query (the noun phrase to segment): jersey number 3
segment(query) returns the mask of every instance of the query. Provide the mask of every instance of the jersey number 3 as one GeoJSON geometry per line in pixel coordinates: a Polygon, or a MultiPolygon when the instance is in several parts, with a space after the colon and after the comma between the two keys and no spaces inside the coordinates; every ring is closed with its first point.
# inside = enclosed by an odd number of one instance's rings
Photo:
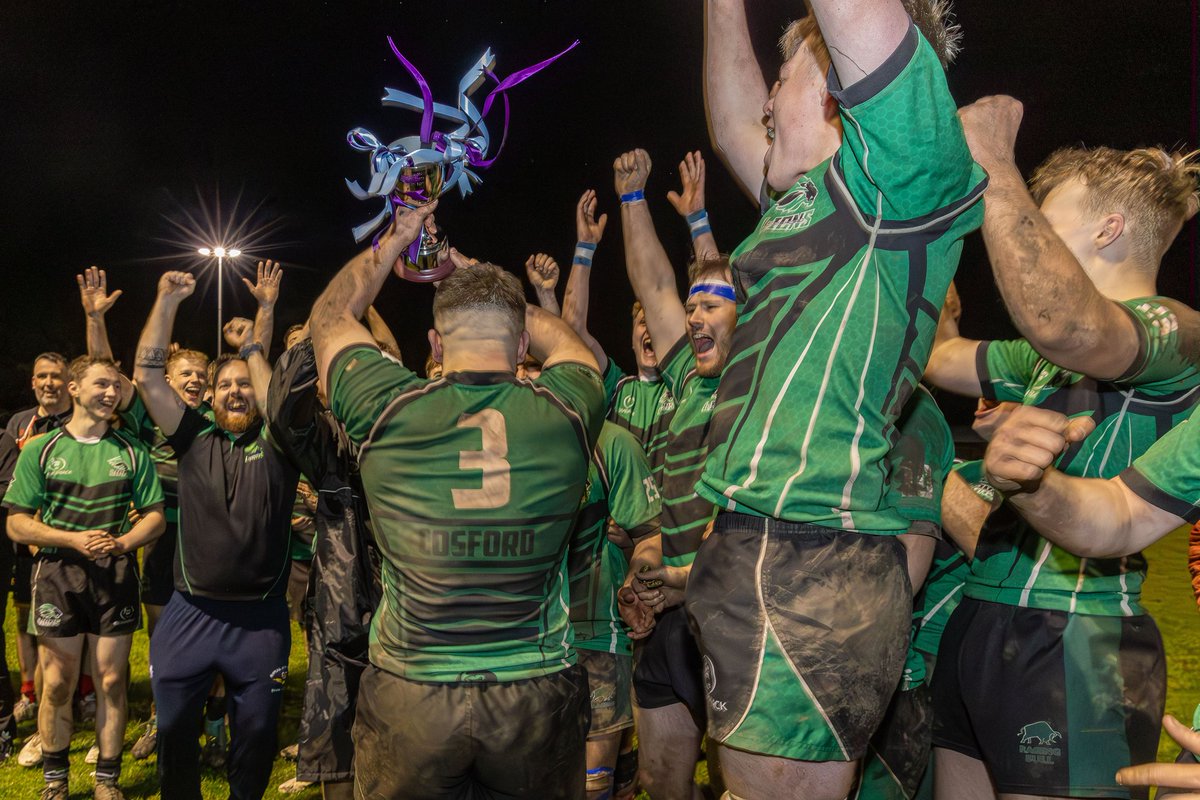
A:
{"type": "Polygon", "coordinates": [[[482,435],[482,447],[478,450],[462,450],[459,455],[459,469],[466,471],[481,470],[483,474],[481,487],[476,489],[452,489],[454,506],[459,509],[493,509],[507,505],[510,498],[511,482],[505,418],[498,410],[488,408],[473,414],[464,414],[457,423],[457,428],[478,428],[482,435]]]}

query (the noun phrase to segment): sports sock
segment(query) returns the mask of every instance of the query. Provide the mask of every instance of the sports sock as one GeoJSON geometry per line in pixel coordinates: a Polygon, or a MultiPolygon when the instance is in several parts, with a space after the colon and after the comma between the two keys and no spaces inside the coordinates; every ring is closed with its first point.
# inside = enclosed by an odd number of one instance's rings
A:
{"type": "Polygon", "coordinates": [[[23,695],[31,702],[36,702],[36,694],[35,683],[32,681],[22,681],[20,690],[22,695],[23,695]]]}
{"type": "Polygon", "coordinates": [[[46,783],[64,782],[68,780],[69,770],[69,746],[56,751],[43,750],[43,775],[46,783]]]}
{"type": "Polygon", "coordinates": [[[95,689],[92,677],[86,674],[81,674],[78,683],[78,694],[80,698],[85,697],[90,694],[94,693],[95,689]]]}
{"type": "Polygon", "coordinates": [[[96,782],[116,783],[119,781],[121,770],[121,756],[119,752],[114,758],[106,758],[102,757],[97,761],[95,773],[96,782]]]}

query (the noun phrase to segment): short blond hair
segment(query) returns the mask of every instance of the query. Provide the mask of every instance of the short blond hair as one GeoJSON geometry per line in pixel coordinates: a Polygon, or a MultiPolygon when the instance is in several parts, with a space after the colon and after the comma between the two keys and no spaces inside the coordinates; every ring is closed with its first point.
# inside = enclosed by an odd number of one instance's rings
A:
{"type": "Polygon", "coordinates": [[[1200,203],[1197,180],[1200,175],[1200,150],[1189,153],[1172,152],[1156,147],[1125,151],[1105,147],[1091,148],[1063,148],[1054,152],[1035,171],[1030,182],[1031,191],[1039,206],[1056,187],[1076,178],[1086,187],[1086,210],[1095,214],[1121,213],[1125,217],[1134,261],[1155,267],[1174,239],[1183,223],[1196,213],[1200,203]]]}
{"type": "MultiPolygon", "coordinates": [[[[948,0],[902,0],[905,9],[925,39],[931,44],[944,69],[953,61],[961,48],[962,30],[954,21],[948,0]]],[[[822,72],[829,68],[831,61],[828,49],[811,8],[807,2],[808,15],[789,24],[779,40],[779,45],[784,61],[790,60],[803,45],[807,44],[822,72]]]]}

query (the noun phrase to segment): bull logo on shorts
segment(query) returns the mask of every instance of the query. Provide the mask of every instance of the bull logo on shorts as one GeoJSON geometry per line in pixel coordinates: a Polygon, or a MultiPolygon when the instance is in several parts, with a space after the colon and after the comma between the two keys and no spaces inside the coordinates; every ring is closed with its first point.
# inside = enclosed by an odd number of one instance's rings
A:
{"type": "Polygon", "coordinates": [[[288,676],[288,665],[275,668],[269,675],[270,680],[276,684],[271,690],[272,693],[278,693],[282,691],[288,676]]]}
{"type": "Polygon", "coordinates": [[[1023,726],[1020,732],[1020,744],[1052,745],[1058,742],[1063,736],[1046,721],[1040,721],[1023,726]]]}
{"type": "Polygon", "coordinates": [[[63,611],[53,604],[47,603],[43,603],[37,607],[37,618],[36,622],[39,627],[51,628],[60,626],[64,616],[63,611]]]}
{"type": "Polygon", "coordinates": [[[706,655],[702,658],[703,670],[703,681],[706,693],[710,695],[715,691],[717,683],[715,668],[711,659],[706,655]]]}
{"type": "Polygon", "coordinates": [[[1055,746],[1062,738],[1062,734],[1051,726],[1049,722],[1043,720],[1025,725],[1019,732],[1019,750],[1027,763],[1053,765],[1062,754],[1062,748],[1055,746]]]}

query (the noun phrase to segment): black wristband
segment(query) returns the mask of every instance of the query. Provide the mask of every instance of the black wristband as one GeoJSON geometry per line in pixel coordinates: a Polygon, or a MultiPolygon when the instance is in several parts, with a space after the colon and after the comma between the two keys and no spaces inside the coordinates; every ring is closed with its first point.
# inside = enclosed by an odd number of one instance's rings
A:
{"type": "Polygon", "coordinates": [[[263,353],[264,351],[264,346],[259,342],[252,342],[244,346],[239,350],[238,357],[243,360],[247,360],[254,352],[263,353]]]}

